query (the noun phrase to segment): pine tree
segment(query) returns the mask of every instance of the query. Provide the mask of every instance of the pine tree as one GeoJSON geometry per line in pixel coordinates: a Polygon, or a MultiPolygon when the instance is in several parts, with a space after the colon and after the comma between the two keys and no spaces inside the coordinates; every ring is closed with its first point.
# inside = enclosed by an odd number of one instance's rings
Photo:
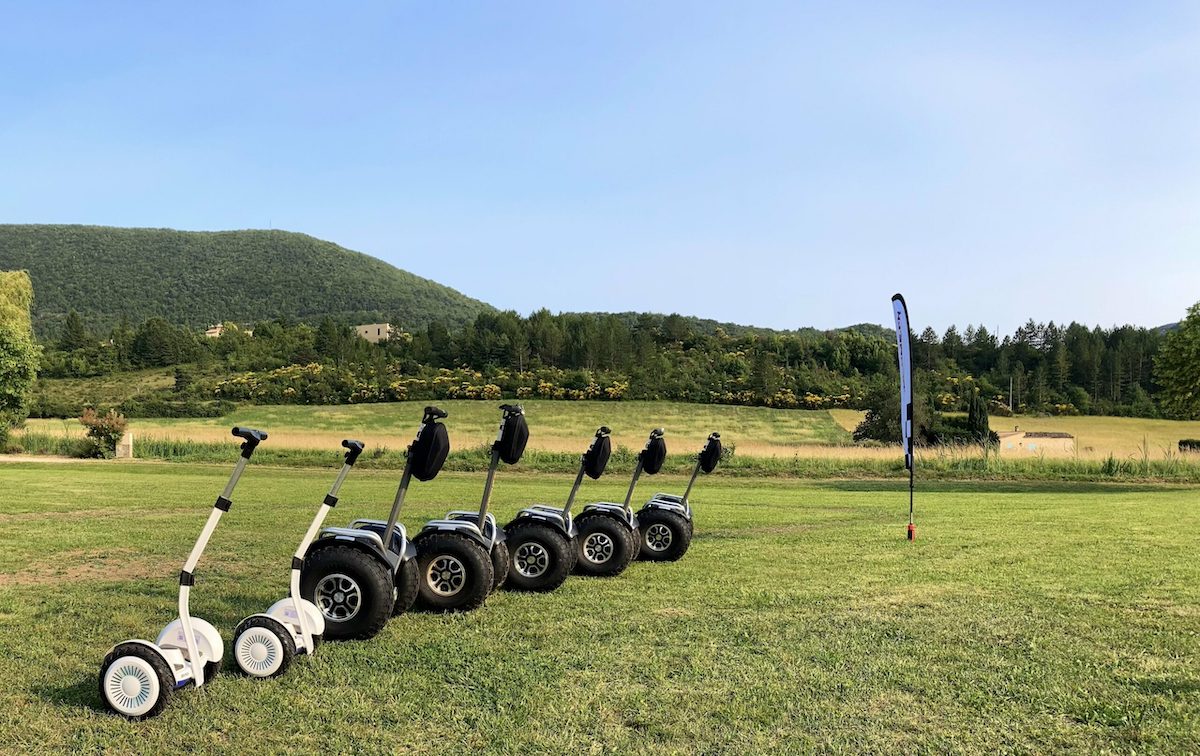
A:
{"type": "Polygon", "coordinates": [[[73,309],[67,314],[59,341],[59,348],[64,351],[73,351],[93,345],[95,341],[88,332],[80,315],[73,309]]]}
{"type": "Polygon", "coordinates": [[[1155,377],[1161,387],[1160,402],[1167,413],[1173,417],[1191,419],[1200,418],[1200,302],[1190,307],[1187,316],[1177,329],[1168,335],[1155,361],[1155,377]]]}

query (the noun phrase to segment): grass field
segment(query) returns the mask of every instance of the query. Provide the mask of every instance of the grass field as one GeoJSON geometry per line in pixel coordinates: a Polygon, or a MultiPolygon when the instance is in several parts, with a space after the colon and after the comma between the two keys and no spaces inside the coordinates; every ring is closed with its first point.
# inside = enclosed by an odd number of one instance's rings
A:
{"type": "MultiPolygon", "coordinates": [[[[736,445],[739,453],[751,456],[791,456],[797,448],[812,448],[851,444],[851,436],[824,411],[780,411],[767,408],[685,404],[672,402],[620,402],[523,400],[531,429],[530,448],[560,452],[583,452],[597,427],[607,424],[613,431],[614,443],[640,450],[651,428],[666,427],[671,451],[694,453],[714,429],[736,445]]],[[[132,419],[129,426],[136,435],[176,440],[226,441],[231,421],[268,429],[273,447],[334,449],[346,436],[358,437],[372,447],[405,448],[411,441],[427,401],[329,406],[245,406],[229,417],[197,419],[132,419]]],[[[478,447],[494,439],[499,420],[498,401],[448,401],[437,403],[450,414],[446,423],[454,448],[478,447]]],[[[33,432],[81,434],[81,426],[73,420],[30,420],[27,425],[33,432]]]]}
{"type": "MultiPolygon", "coordinates": [[[[662,402],[576,402],[529,400],[524,402],[531,427],[530,449],[552,452],[581,452],[596,427],[607,424],[614,430],[614,442],[635,449],[640,448],[650,427],[666,427],[671,453],[689,453],[699,448],[707,434],[716,429],[742,456],[880,461],[897,458],[896,449],[855,446],[850,434],[864,416],[862,411],[843,409],[809,411],[662,402]]],[[[272,433],[272,447],[299,449],[334,449],[346,435],[359,437],[373,448],[404,449],[411,440],[425,402],[396,403],[331,406],[242,406],[228,417],[196,419],[132,419],[129,426],[137,438],[205,442],[226,441],[231,422],[261,426],[272,433]]],[[[1076,437],[1076,453],[1065,456],[1094,461],[1106,458],[1163,460],[1178,458],[1178,441],[1183,438],[1200,438],[1200,422],[1111,417],[992,417],[992,430],[1005,431],[1019,425],[1023,430],[1068,432],[1076,437]]],[[[451,413],[447,425],[455,449],[478,447],[493,438],[498,420],[497,402],[449,401],[440,404],[451,413]]],[[[82,428],[75,420],[28,420],[28,431],[37,434],[82,436],[82,428]]]]}
{"type": "MultiPolygon", "coordinates": [[[[0,750],[295,752],[357,752],[642,753],[1193,751],[1200,749],[1200,489],[1183,487],[1022,484],[927,484],[918,497],[918,541],[903,541],[906,493],[899,482],[803,482],[782,479],[708,478],[696,489],[697,540],[683,562],[635,565],[618,580],[572,579],[555,595],[496,594],[481,611],[457,617],[415,613],[395,620],[372,642],[327,644],[279,680],[256,682],[225,674],[203,690],[182,692],[161,719],[134,725],[97,711],[96,666],[111,643],[154,633],[173,616],[178,568],[228,473],[224,466],[73,462],[0,464],[0,520],[6,534],[0,562],[0,750]]],[[[289,470],[255,466],[247,474],[199,570],[193,609],[225,632],[284,593],[289,554],[329,481],[331,470],[289,470]]],[[[478,497],[481,475],[448,474],[413,488],[404,520],[411,525],[478,497]]],[[[347,483],[332,522],[380,514],[393,492],[395,472],[357,470],[347,483]]],[[[500,475],[495,508],[503,519],[529,500],[560,501],[570,483],[566,475],[500,475]]],[[[585,499],[620,497],[624,483],[614,475],[586,486],[585,499]]],[[[640,488],[681,486],[676,476],[640,488]]]]}

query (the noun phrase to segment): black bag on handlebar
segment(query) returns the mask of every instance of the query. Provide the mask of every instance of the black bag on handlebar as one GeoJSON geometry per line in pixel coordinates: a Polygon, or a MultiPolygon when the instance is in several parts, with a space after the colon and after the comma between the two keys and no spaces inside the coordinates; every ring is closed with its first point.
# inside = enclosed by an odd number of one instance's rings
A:
{"type": "Polygon", "coordinates": [[[649,440],[647,447],[642,450],[639,454],[639,458],[642,463],[642,468],[644,473],[652,475],[658,473],[662,467],[667,453],[665,439],[661,436],[657,436],[649,440]]]}
{"type": "Polygon", "coordinates": [[[595,439],[583,456],[583,466],[585,474],[593,480],[599,479],[605,470],[611,454],[611,442],[608,435],[595,439]]]}
{"type": "Polygon", "coordinates": [[[519,413],[507,414],[502,422],[499,436],[493,447],[498,451],[500,459],[507,464],[515,464],[522,458],[528,439],[528,429],[524,414],[519,413]]]}
{"type": "Polygon", "coordinates": [[[718,433],[711,434],[699,455],[699,463],[701,468],[704,473],[710,473],[718,466],[722,451],[722,445],[718,433]]]}
{"type": "Polygon", "coordinates": [[[431,480],[439,473],[447,457],[450,447],[447,430],[444,425],[431,421],[423,426],[416,439],[409,447],[408,458],[413,476],[418,480],[423,482],[431,480]]]}

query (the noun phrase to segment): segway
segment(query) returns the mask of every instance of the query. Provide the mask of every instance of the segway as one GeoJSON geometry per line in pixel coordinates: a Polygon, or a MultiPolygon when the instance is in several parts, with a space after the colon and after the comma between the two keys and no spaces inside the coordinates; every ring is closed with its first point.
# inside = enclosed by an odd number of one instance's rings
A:
{"type": "Polygon", "coordinates": [[[311,655],[320,643],[325,629],[324,617],[315,604],[301,597],[301,575],[303,559],[327,514],[338,502],[337,495],[347,475],[364,448],[362,441],[342,440],[342,446],[346,449],[343,466],[309,526],[292,558],[289,596],[274,603],[265,613],[253,615],[242,621],[235,630],[232,647],[234,660],[244,674],[257,678],[271,678],[285,673],[297,653],[311,655]]]}
{"type": "Polygon", "coordinates": [[[500,405],[502,416],[497,437],[491,448],[490,462],[484,490],[478,511],[457,510],[449,512],[446,518],[428,522],[414,539],[418,554],[420,581],[419,592],[424,605],[437,611],[468,611],[481,605],[490,593],[503,583],[509,572],[509,555],[504,532],[498,525],[494,515],[488,512],[495,474],[500,462],[512,465],[520,460],[528,439],[528,429],[521,405],[500,405]]]}
{"type": "Polygon", "coordinates": [[[640,559],[652,561],[675,561],[682,557],[689,548],[693,533],[693,521],[689,495],[700,472],[710,473],[718,466],[722,449],[719,432],[710,434],[698,455],[696,465],[683,495],[679,496],[661,492],[655,494],[637,513],[640,526],[640,559]]]}
{"type": "Polygon", "coordinates": [[[407,449],[405,466],[387,521],[358,519],[345,528],[325,528],[307,550],[301,572],[301,595],[319,608],[325,623],[324,637],[328,639],[366,639],[378,634],[390,617],[408,610],[416,600],[418,583],[417,552],[398,518],[411,478],[427,482],[438,475],[449,451],[448,435],[444,426],[436,421],[447,416],[444,411],[432,406],[425,408],[417,436],[407,449]]]}
{"type": "Polygon", "coordinates": [[[637,555],[639,540],[639,521],[629,504],[641,473],[653,475],[661,469],[667,453],[663,429],[655,429],[650,434],[645,447],[639,454],[628,491],[623,504],[605,502],[586,505],[576,520],[578,530],[576,571],[584,575],[599,576],[616,576],[623,572],[637,555]]]}
{"type": "Polygon", "coordinates": [[[195,568],[223,514],[230,509],[232,493],[257,444],[267,439],[267,434],[253,429],[234,427],[231,434],[242,439],[240,459],[222,493],[218,498],[179,576],[179,617],[166,626],[153,643],[139,639],[127,640],[113,647],[102,662],[99,675],[100,694],[106,705],[119,715],[135,720],[156,716],[164,709],[173,692],[189,685],[200,687],[210,681],[219,670],[224,648],[221,636],[211,624],[189,614],[189,603],[195,568]]]}
{"type": "Polygon", "coordinates": [[[512,558],[506,585],[514,589],[532,591],[551,591],[559,587],[574,568],[577,558],[577,529],[570,512],[585,475],[595,480],[603,474],[611,453],[610,429],[602,426],[596,433],[586,452],[581,456],[580,467],[565,506],[534,505],[520,511],[515,519],[505,526],[508,548],[512,558]]]}

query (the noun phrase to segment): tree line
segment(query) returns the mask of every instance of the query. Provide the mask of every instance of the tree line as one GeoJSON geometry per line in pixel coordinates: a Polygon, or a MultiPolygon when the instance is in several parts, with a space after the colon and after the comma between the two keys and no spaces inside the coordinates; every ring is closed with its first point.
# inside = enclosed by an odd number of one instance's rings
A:
{"type": "MultiPolygon", "coordinates": [[[[379,387],[411,377],[433,380],[434,371],[459,371],[464,381],[514,390],[547,382],[554,388],[586,395],[588,385],[626,398],[810,408],[869,406],[869,396],[895,390],[895,340],[883,329],[856,328],[831,331],[729,333],[677,315],[554,314],[542,309],[528,316],[487,310],[459,328],[438,321],[375,345],[357,337],[352,327],[327,318],[314,325],[279,319],[255,323],[252,329],[228,323],[219,339],[154,317],[134,325],[124,321],[103,335],[92,332],[78,313],[68,313],[56,338],[46,342],[41,371],[43,377],[88,377],[147,367],[187,366],[201,377],[184,379],[199,396],[210,396],[218,382],[238,373],[262,388],[287,366],[326,365],[340,370],[345,389],[315,394],[343,401],[396,395],[379,387]],[[375,376],[376,387],[354,387],[361,376],[375,376]]],[[[1025,412],[1183,417],[1192,411],[1165,398],[1162,369],[1154,369],[1169,338],[1155,329],[1122,326],[1111,329],[1030,321],[1002,339],[982,327],[950,328],[940,335],[928,327],[913,339],[913,358],[934,411],[1025,412]]],[[[264,396],[287,395],[282,386],[264,396]]]]}

